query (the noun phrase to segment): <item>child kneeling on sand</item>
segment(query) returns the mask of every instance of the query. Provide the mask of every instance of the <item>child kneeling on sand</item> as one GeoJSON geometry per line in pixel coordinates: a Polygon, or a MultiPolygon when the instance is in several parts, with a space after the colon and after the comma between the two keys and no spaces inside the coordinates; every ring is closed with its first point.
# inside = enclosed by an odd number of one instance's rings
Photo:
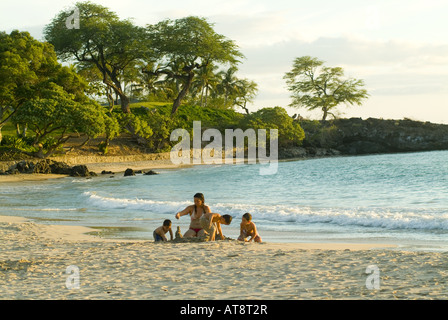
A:
{"type": "Polygon", "coordinates": [[[200,222],[203,229],[209,236],[208,242],[209,241],[214,241],[215,239],[215,235],[217,232],[220,236],[222,241],[223,239],[224,241],[224,237],[222,233],[221,224],[230,225],[232,218],[230,215],[222,215],[215,213],[206,213],[200,218],[200,222]]]}
{"type": "Polygon", "coordinates": [[[167,232],[171,232],[170,233],[171,240],[173,240],[173,235],[171,227],[171,221],[167,219],[167,220],[164,221],[162,226],[158,227],[153,233],[154,240],[155,242],[160,241],[168,241],[165,235],[167,232]]]}
{"type": "Polygon", "coordinates": [[[242,221],[240,225],[240,235],[237,239],[241,241],[249,242],[253,240],[255,242],[260,242],[262,241],[260,236],[257,231],[257,229],[255,225],[252,221],[252,217],[250,213],[245,213],[242,217],[242,221]],[[250,239],[246,240],[247,237],[250,237],[250,239]]]}

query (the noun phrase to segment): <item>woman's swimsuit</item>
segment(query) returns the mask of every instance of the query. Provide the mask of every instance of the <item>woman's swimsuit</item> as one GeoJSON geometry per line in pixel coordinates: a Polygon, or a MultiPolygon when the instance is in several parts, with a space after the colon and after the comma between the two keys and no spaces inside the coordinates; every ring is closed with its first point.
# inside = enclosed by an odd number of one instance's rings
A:
{"type": "MultiPolygon", "coordinates": [[[[191,219],[192,221],[198,219],[196,218],[192,218],[195,217],[196,213],[196,207],[193,211],[193,212],[190,217],[191,217],[191,219]]],[[[193,230],[196,234],[201,230],[203,229],[201,228],[194,228],[190,227],[189,229],[193,230]]]]}

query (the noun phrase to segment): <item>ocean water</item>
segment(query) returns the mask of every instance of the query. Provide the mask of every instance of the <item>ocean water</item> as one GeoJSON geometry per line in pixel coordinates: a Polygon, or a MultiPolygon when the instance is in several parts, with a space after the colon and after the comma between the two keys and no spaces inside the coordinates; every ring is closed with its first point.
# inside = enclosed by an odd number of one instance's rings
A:
{"type": "Polygon", "coordinates": [[[107,237],[151,240],[153,230],[162,224],[164,219],[171,219],[174,229],[180,225],[182,232],[187,231],[189,223],[188,215],[176,221],[175,214],[193,202],[193,195],[198,192],[204,193],[206,202],[213,212],[233,215],[233,223],[229,226],[223,226],[224,235],[234,238],[238,236],[241,217],[245,212],[250,212],[264,241],[275,242],[368,242],[393,243],[410,249],[439,250],[448,250],[448,151],[325,158],[279,162],[278,173],[271,175],[259,175],[259,164],[197,166],[179,169],[159,169],[159,175],[124,177],[122,173],[91,178],[66,178],[36,182],[0,183],[0,215],[24,216],[42,223],[80,225],[96,228],[101,236],[107,237]]]}

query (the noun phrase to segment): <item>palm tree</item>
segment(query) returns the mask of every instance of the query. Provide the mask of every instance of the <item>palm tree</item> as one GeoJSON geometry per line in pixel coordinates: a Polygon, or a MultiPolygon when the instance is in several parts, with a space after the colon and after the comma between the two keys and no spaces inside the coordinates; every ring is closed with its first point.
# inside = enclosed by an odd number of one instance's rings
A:
{"type": "Polygon", "coordinates": [[[249,79],[240,79],[242,80],[238,80],[237,86],[235,92],[234,104],[239,106],[243,109],[244,109],[247,114],[249,114],[249,110],[247,108],[247,104],[248,102],[252,102],[256,95],[258,90],[257,84],[253,81],[247,80],[249,79]]]}
{"type": "Polygon", "coordinates": [[[239,80],[235,75],[238,69],[235,67],[230,67],[228,70],[219,72],[219,75],[222,79],[220,85],[219,83],[218,88],[224,95],[224,104],[227,105],[229,97],[233,95],[238,91],[239,81],[239,80]]]}
{"type": "Polygon", "coordinates": [[[193,83],[193,87],[198,91],[195,92],[200,92],[201,98],[201,104],[200,102],[201,107],[207,106],[207,100],[210,92],[216,91],[216,87],[219,82],[219,78],[215,72],[218,67],[211,64],[202,68],[198,71],[196,79],[193,83]]]}

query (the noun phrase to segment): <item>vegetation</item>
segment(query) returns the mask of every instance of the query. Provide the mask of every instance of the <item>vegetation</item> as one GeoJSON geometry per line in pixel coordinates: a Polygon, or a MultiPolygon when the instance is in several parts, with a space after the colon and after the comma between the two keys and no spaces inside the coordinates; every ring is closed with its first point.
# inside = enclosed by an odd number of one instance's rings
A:
{"type": "Polygon", "coordinates": [[[367,91],[363,88],[364,84],[363,80],[351,79],[345,79],[343,69],[339,67],[327,67],[323,66],[324,62],[316,58],[305,56],[294,59],[293,69],[284,76],[288,85],[288,89],[292,92],[292,102],[289,106],[296,107],[304,107],[312,110],[320,108],[323,112],[323,116],[322,120],[326,120],[328,114],[333,114],[329,112],[341,103],[361,105],[362,101],[368,97],[367,91]]]}
{"type": "MultiPolygon", "coordinates": [[[[178,127],[192,131],[194,121],[201,121],[201,129],[214,128],[224,133],[224,129],[278,129],[278,147],[285,148],[302,145],[306,135],[298,120],[293,120],[282,107],[264,108],[251,113],[247,105],[255,99],[258,89],[255,81],[238,77],[238,66],[244,57],[235,42],[215,32],[213,24],[203,18],[191,16],[175,20],[168,19],[145,27],[136,26],[130,19],[123,20],[107,8],[90,2],[75,3],[82,26],[78,29],[67,28],[67,21],[74,11],[68,9],[60,12],[46,27],[44,31],[47,42],[36,41],[26,32],[0,33],[0,151],[16,159],[17,153],[44,158],[63,151],[61,147],[73,138],[83,139],[84,144],[100,136],[97,147],[104,155],[108,152],[111,142],[118,137],[125,137],[150,152],[169,151],[175,142],[170,141],[171,132],[178,127]],[[70,64],[63,66],[58,60],[70,64]],[[2,127],[6,134],[2,140],[2,127]]],[[[323,62],[311,57],[302,57],[295,60],[293,70],[285,76],[294,99],[292,106],[304,105],[309,108],[322,108],[325,120],[331,109],[342,103],[359,103],[368,96],[361,80],[350,79],[344,80],[342,68],[324,68],[323,62]]],[[[330,135],[317,129],[313,133],[313,139],[321,139],[318,134],[330,135]]]]}
{"type": "Polygon", "coordinates": [[[195,17],[188,17],[174,20],[166,20],[152,26],[148,26],[148,36],[151,46],[155,50],[154,55],[157,60],[158,64],[150,63],[149,66],[153,68],[143,72],[156,77],[163,75],[165,76],[164,81],[170,80],[176,83],[178,93],[174,101],[171,114],[176,113],[181,103],[190,91],[192,85],[197,77],[201,76],[207,80],[201,83],[202,88],[208,86],[208,80],[213,70],[213,64],[218,63],[236,65],[243,56],[238,50],[236,44],[232,41],[217,33],[213,30],[212,25],[203,18],[195,17]]]}
{"type": "Polygon", "coordinates": [[[72,13],[69,9],[59,13],[55,19],[44,29],[45,37],[48,42],[54,45],[58,57],[64,61],[76,61],[79,69],[86,70],[96,68],[97,74],[105,86],[110,98],[110,89],[120,97],[122,113],[130,113],[130,100],[123,87],[123,74],[128,70],[136,68],[143,61],[151,55],[151,51],[144,28],[137,27],[130,20],[120,20],[116,14],[105,7],[90,2],[76,3],[83,26],[78,29],[67,29],[66,22],[72,13]]]}
{"type": "Polygon", "coordinates": [[[18,138],[26,138],[29,131],[34,134],[31,140],[27,140],[30,148],[22,148],[22,150],[38,157],[48,157],[70,137],[67,133],[79,132],[89,137],[95,137],[105,132],[104,120],[105,114],[104,109],[96,102],[86,96],[84,92],[89,84],[75,72],[74,68],[62,66],[58,61],[52,46],[47,43],[42,43],[35,40],[26,32],[13,31],[10,35],[4,33],[0,34],[2,39],[0,55],[4,58],[0,60],[0,71],[6,80],[0,86],[0,128],[10,121],[16,126],[18,138]]]}

